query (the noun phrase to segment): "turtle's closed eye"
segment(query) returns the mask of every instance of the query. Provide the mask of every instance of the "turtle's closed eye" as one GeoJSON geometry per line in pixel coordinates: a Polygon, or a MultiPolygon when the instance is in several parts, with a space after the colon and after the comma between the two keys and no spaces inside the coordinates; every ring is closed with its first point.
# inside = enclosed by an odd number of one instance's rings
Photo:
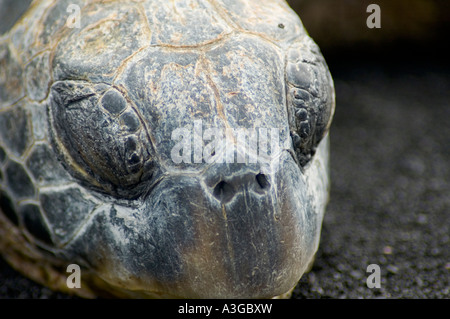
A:
{"type": "Polygon", "coordinates": [[[145,130],[138,115],[130,105],[119,90],[103,85],[95,85],[90,83],[78,81],[56,82],[52,88],[52,96],[50,108],[50,116],[53,135],[53,141],[63,162],[70,173],[90,186],[116,196],[131,198],[138,196],[140,189],[137,184],[148,175],[150,162],[149,145],[145,130]]]}
{"type": "Polygon", "coordinates": [[[287,77],[287,86],[288,90],[287,95],[289,118],[292,139],[299,162],[301,166],[305,166],[311,159],[319,143],[326,134],[328,130],[333,116],[335,104],[333,83],[326,64],[316,44],[310,39],[306,39],[304,44],[300,48],[295,45],[291,47],[288,53],[288,62],[286,67],[287,77]]]}

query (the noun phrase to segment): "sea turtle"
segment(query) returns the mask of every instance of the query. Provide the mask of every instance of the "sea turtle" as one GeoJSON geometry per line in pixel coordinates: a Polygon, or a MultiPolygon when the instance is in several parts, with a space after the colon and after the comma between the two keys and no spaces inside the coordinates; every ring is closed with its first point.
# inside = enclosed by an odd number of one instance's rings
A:
{"type": "Polygon", "coordinates": [[[44,0],[33,2],[17,23],[0,37],[0,246],[5,259],[24,274],[49,287],[85,296],[221,298],[269,298],[290,292],[311,263],[318,247],[322,221],[328,197],[328,132],[334,111],[334,87],[328,68],[318,47],[308,35],[297,16],[283,0],[137,0],[133,1],[44,0]],[[67,267],[72,264],[80,265],[81,288],[67,288],[67,267]]]}

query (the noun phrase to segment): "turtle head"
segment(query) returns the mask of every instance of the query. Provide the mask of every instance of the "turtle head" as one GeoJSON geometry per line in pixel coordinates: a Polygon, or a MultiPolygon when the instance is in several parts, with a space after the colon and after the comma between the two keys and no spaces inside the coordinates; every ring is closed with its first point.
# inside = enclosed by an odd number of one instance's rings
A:
{"type": "Polygon", "coordinates": [[[310,263],[317,249],[324,210],[328,195],[327,134],[334,108],[333,84],[326,65],[317,47],[308,36],[284,49],[250,33],[215,42],[207,48],[148,46],[125,61],[114,75],[90,72],[77,61],[75,69],[64,54],[77,54],[60,49],[55,57],[59,79],[51,88],[49,113],[52,142],[61,162],[97,205],[87,215],[84,223],[64,246],[64,253],[92,269],[112,287],[149,296],[201,297],[270,297],[283,294],[293,288],[310,263]]]}

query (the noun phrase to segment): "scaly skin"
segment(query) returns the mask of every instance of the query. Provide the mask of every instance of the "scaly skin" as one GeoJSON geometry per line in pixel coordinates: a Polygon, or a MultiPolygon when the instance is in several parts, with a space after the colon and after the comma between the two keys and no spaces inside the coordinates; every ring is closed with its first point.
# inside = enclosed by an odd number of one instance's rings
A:
{"type": "Polygon", "coordinates": [[[5,258],[14,266],[35,280],[52,288],[67,291],[65,269],[69,263],[81,265],[84,290],[75,291],[86,298],[102,294],[122,297],[257,298],[287,296],[310,265],[319,243],[321,225],[328,197],[328,132],[334,112],[334,91],[332,79],[318,47],[308,36],[299,19],[284,1],[205,1],[35,1],[17,24],[0,38],[0,204],[2,210],[0,246],[5,258]],[[238,142],[238,130],[276,129],[280,149],[269,156],[259,156],[258,162],[234,163],[220,162],[218,151],[212,163],[201,159],[198,163],[174,161],[173,149],[179,145],[172,135],[177,129],[215,128],[224,133],[238,153],[246,151],[238,142]],[[80,9],[79,25],[71,29],[69,4],[80,9]]]}

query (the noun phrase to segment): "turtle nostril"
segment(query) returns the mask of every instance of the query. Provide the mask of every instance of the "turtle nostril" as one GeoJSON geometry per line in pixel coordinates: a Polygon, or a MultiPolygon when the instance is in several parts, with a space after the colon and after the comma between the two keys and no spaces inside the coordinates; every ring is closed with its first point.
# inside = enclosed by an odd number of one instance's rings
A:
{"type": "Polygon", "coordinates": [[[243,174],[235,174],[235,176],[230,177],[228,181],[222,180],[215,185],[212,190],[212,195],[219,201],[223,204],[230,202],[236,195],[243,195],[245,191],[254,192],[260,195],[264,195],[268,192],[271,187],[271,183],[269,181],[268,176],[262,173],[255,174],[250,172],[243,174]]]}
{"type": "Polygon", "coordinates": [[[213,191],[213,195],[219,200],[224,203],[225,203],[229,201],[233,198],[235,192],[233,187],[229,184],[224,181],[220,181],[215,187],[213,191]]]}
{"type": "Polygon", "coordinates": [[[265,174],[260,173],[256,175],[256,180],[261,189],[266,189],[270,187],[270,184],[265,174]]]}

